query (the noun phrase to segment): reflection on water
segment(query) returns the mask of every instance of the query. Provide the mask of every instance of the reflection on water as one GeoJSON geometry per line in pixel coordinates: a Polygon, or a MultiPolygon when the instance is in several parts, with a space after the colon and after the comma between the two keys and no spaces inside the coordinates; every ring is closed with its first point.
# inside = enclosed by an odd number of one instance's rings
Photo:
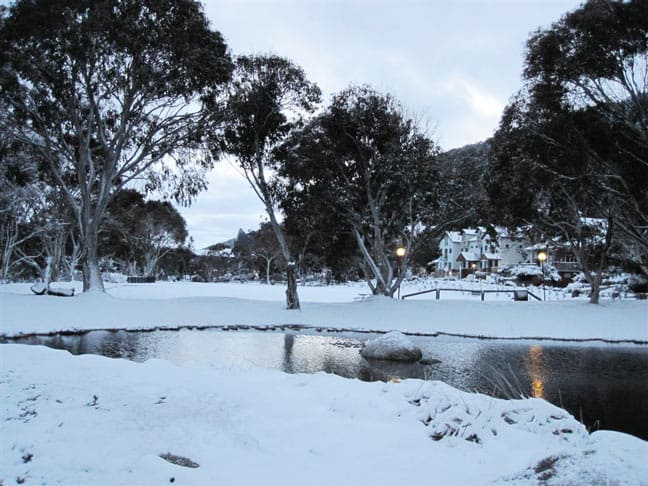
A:
{"type": "Polygon", "coordinates": [[[537,398],[544,398],[544,383],[545,379],[544,375],[543,350],[542,346],[535,345],[530,347],[529,346],[527,373],[532,381],[531,386],[531,396],[537,398]]]}
{"type": "Polygon", "coordinates": [[[361,357],[359,349],[370,335],[349,333],[325,335],[315,333],[233,332],[218,330],[182,330],[145,332],[95,331],[80,335],[23,338],[13,341],[65,349],[75,354],[97,354],[110,357],[142,361],[153,358],[169,360],[179,365],[205,365],[232,368],[262,367],[279,369],[289,373],[306,373],[325,372],[368,381],[413,378],[440,380],[460,389],[505,397],[531,396],[545,399],[565,408],[587,425],[625,431],[648,440],[648,347],[540,345],[501,341],[488,341],[443,337],[412,337],[423,350],[424,357],[440,360],[437,364],[408,364],[380,361],[368,361],[361,357]]]}

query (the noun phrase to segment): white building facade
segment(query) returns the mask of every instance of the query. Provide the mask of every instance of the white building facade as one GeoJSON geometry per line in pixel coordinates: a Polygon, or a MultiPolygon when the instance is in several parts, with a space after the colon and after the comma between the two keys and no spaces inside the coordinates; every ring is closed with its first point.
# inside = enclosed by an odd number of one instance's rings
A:
{"type": "Polygon", "coordinates": [[[531,254],[525,250],[529,245],[529,241],[521,235],[513,234],[505,228],[496,227],[489,231],[484,227],[468,228],[459,231],[447,231],[440,241],[439,246],[441,255],[436,261],[436,267],[438,271],[462,273],[464,270],[475,271],[497,272],[502,266],[531,262],[531,254]]]}

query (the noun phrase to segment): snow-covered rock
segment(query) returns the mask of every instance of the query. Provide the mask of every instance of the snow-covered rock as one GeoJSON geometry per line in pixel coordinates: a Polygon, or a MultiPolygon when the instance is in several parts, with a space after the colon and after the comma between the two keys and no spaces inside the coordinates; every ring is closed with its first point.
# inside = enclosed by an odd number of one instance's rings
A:
{"type": "Polygon", "coordinates": [[[374,339],[368,340],[360,351],[361,355],[366,359],[378,359],[400,361],[418,361],[422,356],[422,350],[401,332],[392,331],[374,339]]]}

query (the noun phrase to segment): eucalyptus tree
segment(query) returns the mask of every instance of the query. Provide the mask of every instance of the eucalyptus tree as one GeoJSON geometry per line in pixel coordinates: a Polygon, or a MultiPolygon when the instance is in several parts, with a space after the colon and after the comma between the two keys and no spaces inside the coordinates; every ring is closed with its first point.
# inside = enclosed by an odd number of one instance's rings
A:
{"type": "Polygon", "coordinates": [[[34,223],[35,215],[41,213],[46,206],[46,198],[47,186],[40,180],[37,160],[25,147],[11,140],[6,133],[0,133],[0,280],[5,281],[11,278],[14,270],[22,264],[27,263],[34,260],[34,256],[24,250],[25,245],[32,240],[38,240],[45,230],[43,226],[34,223]]]}
{"type": "MultiPolygon", "coordinates": [[[[288,309],[300,309],[296,280],[296,261],[285,231],[280,224],[278,192],[282,182],[275,176],[280,161],[277,156],[277,148],[302,121],[304,117],[313,112],[321,96],[319,88],[307,79],[303,69],[288,60],[275,55],[241,56],[236,59],[225,118],[225,150],[235,158],[240,169],[256,195],[263,204],[287,267],[287,279],[286,302],[288,309]]],[[[219,144],[214,143],[215,151],[220,149],[219,144]]]]}
{"type": "Polygon", "coordinates": [[[58,279],[65,264],[70,262],[65,253],[68,241],[73,235],[73,223],[70,212],[63,200],[61,192],[51,184],[42,159],[33,147],[15,139],[7,131],[0,131],[0,279],[13,278],[15,270],[25,266],[31,267],[37,275],[43,275],[47,260],[51,279],[58,279]]]}
{"type": "Polygon", "coordinates": [[[488,190],[493,211],[499,218],[499,222],[511,227],[529,226],[536,232],[536,236],[547,240],[560,239],[556,244],[566,245],[578,262],[592,290],[589,302],[598,303],[603,273],[615,248],[617,223],[621,210],[615,196],[600,189],[599,179],[604,166],[600,157],[605,147],[592,148],[599,144],[614,147],[606,142],[614,137],[607,129],[607,125],[594,123],[599,116],[590,110],[574,112],[554,110],[548,118],[543,108],[519,97],[515,102],[508,106],[493,140],[488,179],[488,190]]]}
{"type": "Polygon", "coordinates": [[[648,150],[648,4],[644,1],[590,0],[549,27],[533,33],[528,42],[524,70],[525,86],[506,109],[493,141],[489,173],[489,194],[491,203],[510,225],[529,221],[549,236],[557,235],[570,246],[592,288],[590,302],[598,303],[601,280],[609,258],[621,244],[633,262],[648,274],[648,150]]]}
{"type": "Polygon", "coordinates": [[[414,121],[405,116],[401,107],[392,96],[379,93],[366,85],[347,89],[335,96],[328,108],[285,146],[282,153],[286,159],[284,174],[290,182],[286,186],[293,192],[317,196],[323,217],[332,214],[348,227],[363,259],[366,279],[373,293],[392,296],[405,276],[405,271],[418,246],[439,222],[439,185],[437,161],[438,149],[435,143],[421,132],[414,121]],[[402,245],[406,254],[399,261],[395,257],[396,247],[402,245]]]}
{"type": "Polygon", "coordinates": [[[276,237],[274,231],[268,223],[262,223],[257,231],[251,232],[251,244],[250,249],[252,253],[251,256],[255,258],[265,269],[265,278],[268,285],[272,284],[271,277],[271,273],[273,262],[281,256],[281,250],[276,237]]]}
{"type": "MultiPolygon", "coordinates": [[[[280,195],[280,203],[284,218],[284,226],[297,256],[300,275],[304,283],[309,272],[326,270],[339,274],[350,274],[357,268],[358,250],[351,233],[351,228],[335,209],[335,207],[327,205],[329,188],[324,184],[294,184],[293,181],[299,181],[304,174],[292,172],[298,169],[289,157],[279,155],[284,162],[280,169],[280,174],[288,183],[283,185],[280,195]]],[[[307,143],[300,132],[298,139],[307,143]]],[[[288,147],[291,142],[287,142],[284,148],[288,147]]]]}
{"type": "MultiPolygon", "coordinates": [[[[596,177],[592,177],[589,182],[602,197],[593,200],[602,212],[609,211],[610,202],[617,206],[615,226],[622,235],[633,260],[648,274],[648,186],[645,182],[648,178],[648,2],[641,0],[590,0],[547,28],[539,30],[530,37],[526,54],[524,75],[529,100],[537,109],[536,123],[561,117],[566,112],[577,114],[580,119],[577,129],[587,143],[581,145],[596,168],[596,177]],[[586,114],[588,119],[586,128],[583,119],[586,114]]],[[[567,150],[569,141],[562,131],[559,136],[545,139],[548,144],[561,145],[567,150]]]]}
{"type": "Polygon", "coordinates": [[[8,9],[0,27],[0,98],[11,107],[2,128],[24,143],[33,146],[45,160],[52,177],[72,210],[82,246],[84,290],[103,289],[98,263],[97,248],[98,233],[108,205],[116,192],[137,180],[150,189],[158,188],[166,181],[177,182],[176,195],[191,198],[204,186],[199,168],[210,164],[210,157],[194,157],[202,142],[205,123],[203,101],[213,102],[222,86],[230,79],[232,66],[221,34],[210,29],[200,4],[193,0],[19,0],[8,9]]]}
{"type": "Polygon", "coordinates": [[[155,275],[160,260],[167,254],[183,245],[188,235],[184,218],[168,201],[146,200],[142,194],[133,190],[123,190],[118,193],[109,205],[106,222],[100,236],[100,246],[106,255],[123,261],[131,274],[141,274],[145,276],[155,275]]]}

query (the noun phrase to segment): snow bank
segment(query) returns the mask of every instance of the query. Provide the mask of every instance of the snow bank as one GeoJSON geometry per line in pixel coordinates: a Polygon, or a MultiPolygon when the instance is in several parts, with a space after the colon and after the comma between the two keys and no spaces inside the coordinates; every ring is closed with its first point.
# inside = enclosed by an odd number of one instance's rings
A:
{"type": "Polygon", "coordinates": [[[421,359],[422,355],[421,349],[417,346],[408,338],[400,332],[392,331],[376,338],[366,341],[360,352],[365,359],[377,359],[397,361],[417,361],[421,359]]]}
{"type": "Polygon", "coordinates": [[[580,474],[594,484],[607,477],[619,484],[642,484],[648,476],[648,443],[620,433],[600,432],[589,436],[570,416],[543,401],[537,399],[506,401],[458,391],[441,383],[406,380],[399,383],[367,383],[326,375],[291,375],[264,369],[238,370],[177,366],[158,360],[138,363],[95,356],[72,356],[65,352],[36,346],[2,345],[0,447],[0,482],[34,484],[217,484],[238,485],[267,484],[298,485],[417,484],[423,482],[452,485],[500,483],[537,484],[541,476],[551,473],[550,484],[583,484],[580,474]]]}

